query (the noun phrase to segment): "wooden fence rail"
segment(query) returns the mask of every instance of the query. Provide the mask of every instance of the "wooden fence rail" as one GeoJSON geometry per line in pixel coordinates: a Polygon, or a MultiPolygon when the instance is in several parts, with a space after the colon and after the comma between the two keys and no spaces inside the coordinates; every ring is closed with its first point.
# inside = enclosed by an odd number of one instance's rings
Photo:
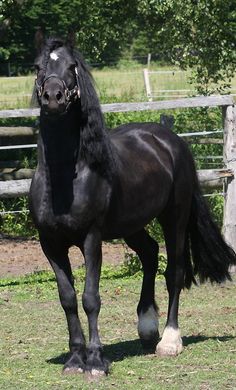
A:
{"type": "MultiPolygon", "coordinates": [[[[160,110],[182,108],[207,107],[228,106],[234,104],[234,100],[230,95],[226,95],[222,96],[218,95],[220,96],[215,96],[186,98],[174,100],[163,101],[149,102],[127,103],[121,103],[103,104],[101,105],[103,113],[115,112],[113,113],[122,112],[138,111],[153,110],[160,110]]],[[[0,118],[6,118],[29,117],[35,117],[39,116],[39,111],[38,107],[33,109],[26,109],[4,110],[0,111],[0,118]]]]}
{"type": "MultiPolygon", "coordinates": [[[[233,96],[221,96],[199,97],[165,101],[130,103],[123,103],[105,104],[101,105],[103,113],[154,110],[161,110],[200,107],[222,107],[223,126],[224,136],[224,159],[225,169],[203,170],[198,171],[198,175],[200,182],[203,187],[207,187],[216,188],[224,183],[225,198],[224,217],[224,234],[226,239],[236,252],[236,209],[235,205],[236,199],[236,110],[234,104],[233,96]]],[[[27,195],[29,190],[31,179],[27,178],[28,179],[0,181],[0,198],[6,198],[27,195]]],[[[18,109],[16,110],[4,110],[0,111],[0,118],[39,117],[39,109],[18,109]]],[[[21,136],[35,139],[35,129],[26,129],[22,128],[22,132],[21,136]]],[[[9,137],[10,133],[15,131],[8,128],[0,129],[0,149],[1,147],[1,136],[9,137]]],[[[188,141],[196,143],[208,143],[207,139],[202,137],[197,140],[193,140],[194,134],[191,134],[188,141]]],[[[221,139],[215,138],[214,142],[208,141],[215,144],[222,143],[221,139]]],[[[32,175],[32,171],[27,173],[31,176],[32,175]]]]}
{"type": "Polygon", "coordinates": [[[0,127],[0,148],[4,146],[12,145],[13,141],[15,145],[18,145],[26,143],[35,143],[37,139],[37,129],[32,127],[22,127],[19,126],[15,127],[0,127]]]}
{"type": "MultiPolygon", "coordinates": [[[[21,196],[28,195],[30,185],[31,181],[31,177],[33,176],[34,171],[29,169],[23,171],[25,172],[17,171],[19,175],[14,180],[14,174],[6,174],[6,180],[0,182],[0,199],[13,198],[21,196]],[[19,179],[22,172],[24,176],[28,176],[30,178],[19,179]],[[13,179],[11,180],[7,180],[7,175],[13,179]]],[[[220,187],[222,187],[224,179],[233,177],[233,172],[229,169],[206,169],[202,170],[198,170],[198,177],[202,188],[213,189],[217,189],[220,187]]]]}

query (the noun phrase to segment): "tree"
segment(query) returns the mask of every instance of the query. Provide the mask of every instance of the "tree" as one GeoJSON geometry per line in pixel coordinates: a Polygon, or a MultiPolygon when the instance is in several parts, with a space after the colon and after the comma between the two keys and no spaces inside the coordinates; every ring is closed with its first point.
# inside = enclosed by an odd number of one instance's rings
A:
{"type": "Polygon", "coordinates": [[[134,0],[128,2],[124,0],[87,0],[86,2],[81,0],[50,0],[50,2],[46,0],[5,0],[2,4],[2,19],[7,20],[9,25],[3,46],[5,49],[9,46],[9,59],[15,59],[27,62],[32,62],[34,54],[34,46],[33,39],[35,31],[38,26],[43,27],[46,31],[48,35],[54,35],[65,36],[68,30],[74,27],[77,32],[77,43],[82,52],[91,62],[101,62],[108,58],[116,60],[119,56],[126,42],[125,38],[130,30],[130,26],[133,18],[134,0]]]}
{"type": "Polygon", "coordinates": [[[150,38],[150,45],[154,51],[156,46],[161,51],[165,53],[169,52],[169,58],[175,63],[184,68],[190,67],[193,71],[192,81],[195,83],[200,93],[207,94],[224,90],[229,86],[230,78],[234,75],[236,68],[236,46],[235,42],[236,30],[236,12],[234,0],[156,0],[140,0],[138,6],[140,19],[141,19],[150,38]]]}

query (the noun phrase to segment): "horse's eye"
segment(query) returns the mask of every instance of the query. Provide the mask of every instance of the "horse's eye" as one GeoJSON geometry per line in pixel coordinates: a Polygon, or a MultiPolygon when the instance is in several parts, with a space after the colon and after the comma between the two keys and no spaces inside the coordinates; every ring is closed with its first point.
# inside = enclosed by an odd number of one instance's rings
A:
{"type": "Polygon", "coordinates": [[[75,64],[73,64],[69,66],[69,68],[73,73],[75,70],[75,64]]]}
{"type": "Polygon", "coordinates": [[[39,65],[36,64],[34,65],[36,73],[38,74],[40,70],[40,69],[39,65]]]}

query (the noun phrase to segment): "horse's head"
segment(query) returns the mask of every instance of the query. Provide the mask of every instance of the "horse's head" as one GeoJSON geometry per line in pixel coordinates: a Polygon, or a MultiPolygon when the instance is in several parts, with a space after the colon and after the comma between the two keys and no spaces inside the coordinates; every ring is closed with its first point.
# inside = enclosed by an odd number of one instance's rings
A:
{"type": "Polygon", "coordinates": [[[80,98],[80,92],[78,70],[78,66],[73,55],[73,50],[71,44],[69,43],[64,44],[62,40],[52,38],[44,41],[40,35],[37,42],[38,50],[38,56],[35,61],[35,66],[37,73],[35,84],[38,101],[43,113],[46,115],[58,115],[67,112],[70,106],[80,98]]]}

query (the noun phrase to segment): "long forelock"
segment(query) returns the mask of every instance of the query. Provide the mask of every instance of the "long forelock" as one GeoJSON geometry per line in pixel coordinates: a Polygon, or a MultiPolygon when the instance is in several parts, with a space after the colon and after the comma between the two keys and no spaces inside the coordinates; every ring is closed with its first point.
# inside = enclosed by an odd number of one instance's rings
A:
{"type": "Polygon", "coordinates": [[[48,38],[44,47],[42,55],[43,55],[43,71],[46,72],[47,65],[50,57],[50,54],[55,50],[63,46],[64,45],[64,41],[62,39],[58,38],[48,38]]]}

